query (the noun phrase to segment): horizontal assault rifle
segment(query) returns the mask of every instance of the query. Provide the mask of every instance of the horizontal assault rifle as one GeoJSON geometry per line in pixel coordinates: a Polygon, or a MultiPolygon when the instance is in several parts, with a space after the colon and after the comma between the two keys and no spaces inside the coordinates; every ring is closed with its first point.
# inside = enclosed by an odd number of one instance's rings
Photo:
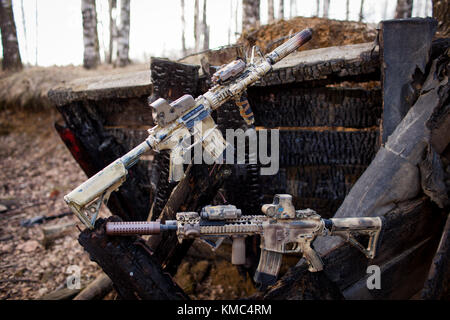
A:
{"type": "Polygon", "coordinates": [[[222,136],[211,116],[211,112],[230,100],[234,100],[242,116],[247,123],[253,123],[253,113],[247,100],[244,96],[247,87],[253,84],[272,70],[272,65],[276,63],[297,49],[312,38],[312,29],[306,29],[297,33],[283,44],[264,56],[254,47],[252,57],[248,63],[240,59],[234,61],[219,69],[212,77],[213,87],[205,93],[195,99],[190,95],[185,95],[170,103],[161,98],[150,104],[153,109],[153,117],[157,125],[148,130],[149,135],[147,139],[129,152],[109,165],[76,188],[63,198],[71,209],[87,227],[92,229],[99,212],[102,203],[107,201],[111,193],[119,188],[126,179],[128,169],[134,165],[144,153],[152,149],[157,152],[161,150],[171,150],[169,176],[169,181],[179,181],[183,176],[183,157],[194,145],[201,143],[206,153],[214,160],[219,158],[228,145],[222,136]],[[193,135],[194,143],[190,143],[193,135]]]}
{"type": "Polygon", "coordinates": [[[261,235],[261,253],[258,267],[253,280],[263,289],[276,281],[281,264],[283,254],[301,252],[308,264],[309,271],[314,272],[323,270],[323,264],[319,255],[312,249],[311,244],[317,236],[338,236],[357,248],[369,259],[374,259],[383,224],[381,217],[335,218],[323,219],[312,209],[295,210],[292,201],[292,196],[288,194],[276,194],[272,204],[266,204],[262,206],[263,215],[242,215],[241,211],[232,205],[205,206],[200,212],[178,212],[175,220],[168,220],[164,223],[140,221],[136,222],[106,222],[106,232],[110,235],[154,235],[164,231],[172,230],[177,232],[178,239],[181,243],[184,239],[201,238],[216,249],[225,237],[231,237],[233,241],[232,246],[232,263],[236,265],[245,264],[246,257],[245,250],[245,237],[252,235],[261,235]],[[367,246],[362,245],[357,239],[358,236],[368,236],[367,246]]]}

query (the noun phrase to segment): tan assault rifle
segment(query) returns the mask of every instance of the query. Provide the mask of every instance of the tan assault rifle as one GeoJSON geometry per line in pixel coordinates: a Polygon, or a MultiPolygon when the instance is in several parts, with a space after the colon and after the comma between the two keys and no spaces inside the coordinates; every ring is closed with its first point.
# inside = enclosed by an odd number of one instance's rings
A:
{"type": "Polygon", "coordinates": [[[264,204],[262,208],[263,215],[242,215],[241,210],[232,205],[206,206],[200,213],[194,212],[178,212],[175,220],[168,220],[164,223],[140,221],[136,222],[107,222],[105,231],[110,235],[155,235],[163,231],[176,230],[179,241],[194,238],[202,238],[214,248],[218,248],[225,236],[233,239],[232,250],[232,263],[236,265],[245,264],[246,257],[245,250],[245,237],[252,235],[261,235],[261,253],[258,267],[254,277],[255,282],[262,288],[272,284],[276,281],[281,264],[283,254],[301,252],[308,263],[310,272],[315,272],[323,270],[323,264],[320,257],[310,245],[317,236],[339,236],[360,250],[369,259],[374,259],[383,224],[381,217],[335,218],[323,219],[312,209],[295,210],[292,201],[292,196],[288,194],[276,194],[272,204],[264,204]],[[367,246],[363,245],[355,238],[362,235],[368,236],[367,246]],[[213,243],[212,239],[218,240],[213,243]]]}

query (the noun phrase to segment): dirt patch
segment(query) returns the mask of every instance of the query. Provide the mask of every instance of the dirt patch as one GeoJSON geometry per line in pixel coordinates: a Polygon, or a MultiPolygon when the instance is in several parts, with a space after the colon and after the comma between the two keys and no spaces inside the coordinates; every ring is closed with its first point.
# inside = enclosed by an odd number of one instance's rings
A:
{"type": "Polygon", "coordinates": [[[79,266],[82,287],[95,278],[100,269],[96,264],[90,261],[88,255],[77,242],[79,232],[76,227],[78,219],[72,215],[67,216],[30,227],[21,227],[21,221],[42,215],[53,215],[69,211],[63,200],[63,196],[75,186],[84,181],[86,177],[60,139],[53,127],[53,122],[59,119],[59,115],[53,111],[33,113],[4,110],[0,112],[0,179],[0,203],[8,209],[0,214],[0,299],[35,299],[58,288],[66,287],[66,278],[70,275],[68,270],[69,266],[79,266]],[[69,225],[61,236],[48,242],[44,235],[44,229],[56,225],[69,225]]]}
{"type": "Polygon", "coordinates": [[[361,43],[370,42],[374,40],[377,34],[375,26],[359,22],[332,20],[320,18],[312,18],[298,17],[288,20],[281,20],[274,23],[262,26],[257,29],[251,29],[243,34],[237,43],[243,43],[247,48],[256,45],[265,53],[272,50],[287,40],[282,38],[306,28],[313,28],[313,38],[305,45],[299,49],[299,51],[327,47],[361,43]]]}

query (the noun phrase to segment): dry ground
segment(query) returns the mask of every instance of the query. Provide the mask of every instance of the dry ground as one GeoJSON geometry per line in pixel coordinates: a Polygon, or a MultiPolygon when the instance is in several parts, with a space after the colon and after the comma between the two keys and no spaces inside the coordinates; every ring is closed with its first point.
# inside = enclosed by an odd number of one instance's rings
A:
{"type": "Polygon", "coordinates": [[[76,240],[79,232],[75,226],[69,227],[65,235],[51,243],[45,243],[43,228],[51,225],[77,223],[78,219],[72,215],[27,228],[20,225],[22,220],[41,215],[52,215],[69,211],[63,200],[63,195],[85,180],[86,177],[59,138],[52,125],[58,118],[57,112],[36,113],[14,112],[6,110],[0,112],[0,203],[7,206],[8,210],[0,214],[0,299],[34,299],[65,285],[68,267],[72,265],[80,266],[82,285],[94,278],[99,269],[95,263],[89,261],[88,256],[76,240]]]}
{"type": "MultiPolygon", "coordinates": [[[[90,261],[88,255],[79,244],[77,240],[79,233],[77,226],[84,228],[77,218],[72,215],[29,227],[20,226],[23,220],[42,215],[53,215],[69,211],[63,200],[63,196],[87,178],[60,139],[53,126],[55,121],[60,120],[60,116],[56,111],[30,112],[3,110],[0,114],[0,203],[8,207],[8,211],[0,213],[0,299],[36,299],[57,289],[65,287],[69,267],[74,265],[81,268],[81,285],[85,286],[97,276],[101,270],[96,263],[90,261]],[[49,242],[44,235],[44,229],[50,226],[72,224],[61,238],[49,242]]],[[[248,277],[244,279],[230,262],[230,244],[226,244],[215,254],[201,242],[196,242],[180,267],[175,279],[192,299],[234,299],[249,296],[256,290],[248,277]]],[[[102,212],[103,216],[110,214],[106,209],[102,212]]],[[[114,298],[115,294],[111,293],[107,298],[114,298]]]]}

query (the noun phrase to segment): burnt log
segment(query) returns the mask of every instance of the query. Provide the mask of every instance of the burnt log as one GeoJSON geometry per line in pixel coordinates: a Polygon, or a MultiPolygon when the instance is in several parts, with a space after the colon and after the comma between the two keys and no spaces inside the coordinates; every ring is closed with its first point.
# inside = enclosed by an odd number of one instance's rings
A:
{"type": "Polygon", "coordinates": [[[378,89],[372,90],[322,87],[316,88],[303,88],[288,86],[281,87],[271,88],[252,88],[249,92],[249,100],[255,115],[255,125],[267,128],[286,127],[334,127],[365,128],[377,126],[381,115],[381,93],[378,89]]]}
{"type": "Polygon", "coordinates": [[[421,294],[421,299],[442,300],[450,300],[450,224],[450,215],[449,215],[443,231],[441,239],[429,271],[428,276],[421,294]]]}
{"type": "Polygon", "coordinates": [[[397,126],[401,121],[417,98],[420,91],[421,85],[426,75],[426,67],[431,53],[432,39],[436,30],[437,22],[431,18],[413,18],[409,19],[391,20],[382,21],[380,25],[381,28],[379,34],[382,82],[383,82],[383,105],[382,132],[382,143],[386,142],[388,138],[394,131],[397,126]]]}
{"type": "Polygon", "coordinates": [[[160,98],[164,98],[171,102],[179,98],[185,94],[190,94],[195,96],[197,92],[199,75],[198,72],[200,67],[197,65],[178,63],[165,59],[152,57],[150,63],[151,77],[151,81],[153,85],[153,92],[148,102],[152,102],[160,98]]]}
{"type": "Polygon", "coordinates": [[[361,216],[374,216],[381,215],[395,207],[396,203],[416,197],[421,190],[420,172],[419,165],[424,159],[424,154],[428,151],[427,147],[430,143],[430,131],[426,125],[435,109],[440,107],[446,100],[450,86],[448,77],[440,66],[445,65],[448,61],[448,57],[443,60],[434,60],[427,78],[423,86],[422,93],[408,113],[389,138],[385,146],[381,147],[372,163],[355,184],[336,214],[335,217],[361,216]]]}
{"type": "MultiPolygon", "coordinates": [[[[165,59],[152,57],[150,62],[151,78],[153,89],[152,95],[148,98],[148,102],[151,103],[159,98],[163,98],[169,101],[173,101],[185,94],[189,94],[196,97],[199,89],[199,66],[190,64],[176,62],[165,59]]],[[[169,171],[169,159],[170,155],[168,151],[164,151],[156,155],[155,160],[155,173],[152,177],[152,182],[154,185],[155,190],[150,213],[149,220],[154,220],[158,218],[162,211],[176,183],[168,183],[169,171]]]]}
{"type": "Polygon", "coordinates": [[[283,85],[296,82],[312,82],[324,84],[348,80],[359,82],[373,80],[379,80],[379,54],[375,43],[364,43],[351,45],[323,48],[304,51],[298,51],[288,56],[273,67],[273,71],[255,84],[255,86],[264,86],[283,85]]]}
{"type": "Polygon", "coordinates": [[[253,298],[257,299],[274,300],[286,300],[284,299],[293,300],[344,300],[344,297],[336,284],[328,278],[324,271],[318,272],[309,272],[306,264],[304,264],[297,269],[289,269],[287,273],[284,275],[283,280],[286,283],[292,283],[292,286],[280,286],[269,291],[263,296],[259,294],[255,295],[253,298]],[[303,277],[299,280],[295,273],[301,273],[303,277]]]}
{"type": "MultiPolygon", "coordinates": [[[[297,130],[290,129],[286,130],[280,130],[279,135],[279,160],[280,166],[309,166],[313,165],[317,166],[324,165],[368,165],[374,157],[377,149],[378,132],[376,129],[351,131],[344,130],[334,131],[330,130],[316,131],[305,130],[301,129],[297,130]]],[[[271,150],[271,144],[268,149],[271,150]]]]}
{"type": "Polygon", "coordinates": [[[129,300],[142,299],[165,300],[173,300],[188,299],[187,295],[178,286],[167,273],[163,271],[158,261],[154,258],[151,250],[146,244],[144,240],[136,236],[118,237],[113,237],[106,235],[105,224],[109,221],[121,221],[119,217],[113,216],[105,220],[101,219],[97,220],[94,230],[85,229],[79,236],[79,242],[90,255],[90,259],[98,263],[108,277],[112,280],[114,288],[122,299],[129,300]]]}
{"type": "Polygon", "coordinates": [[[324,218],[328,218],[335,214],[335,213],[354,184],[368,166],[366,165],[321,165],[319,166],[294,166],[282,167],[275,176],[260,176],[264,192],[264,203],[269,203],[273,200],[273,195],[279,193],[287,193],[293,195],[293,203],[296,208],[312,208],[324,218]]]}

